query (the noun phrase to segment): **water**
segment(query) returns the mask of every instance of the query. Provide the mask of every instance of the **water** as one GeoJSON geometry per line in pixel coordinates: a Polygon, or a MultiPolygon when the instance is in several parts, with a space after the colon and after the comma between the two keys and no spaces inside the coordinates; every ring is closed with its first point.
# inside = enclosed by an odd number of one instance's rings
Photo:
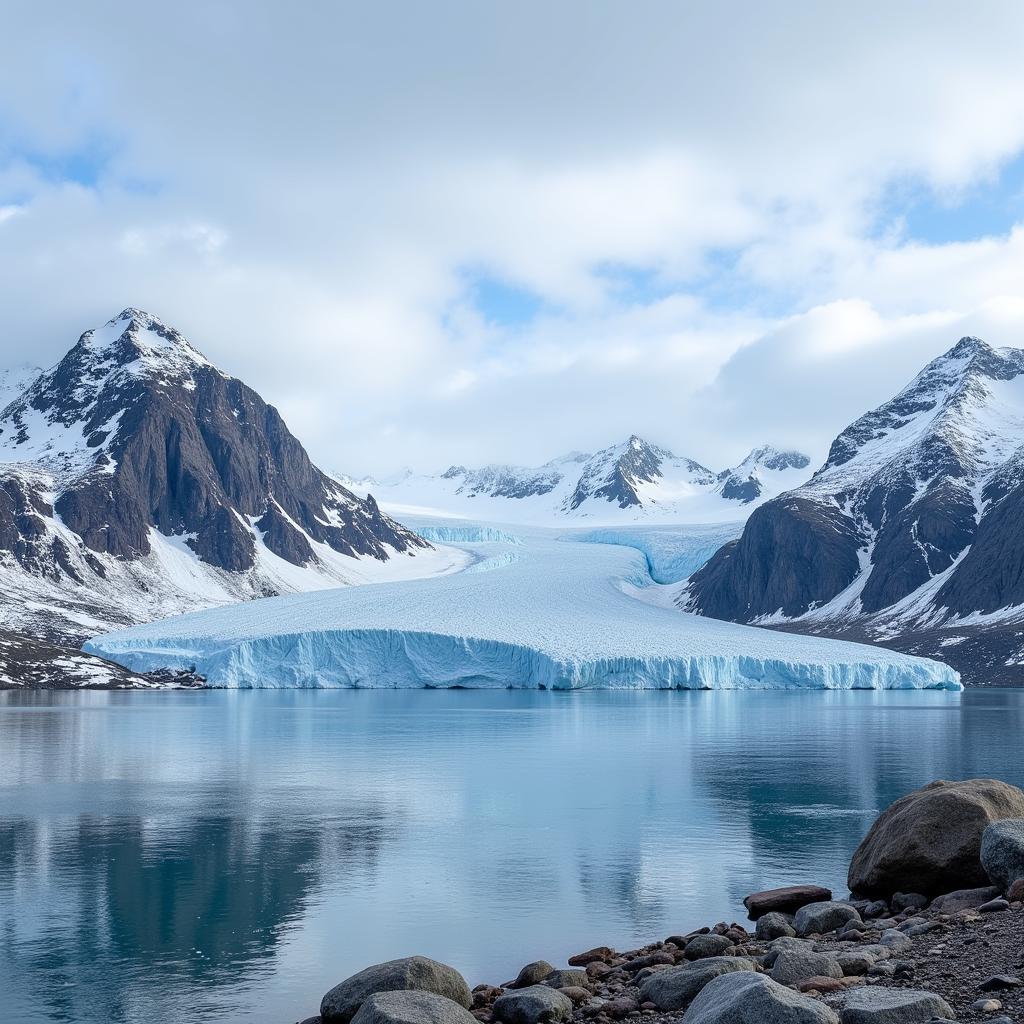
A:
{"type": "Polygon", "coordinates": [[[902,793],[932,779],[990,775],[1023,785],[1024,692],[584,693],[430,691],[0,694],[0,1016],[9,1022],[230,1021],[284,1024],[315,1012],[326,988],[369,963],[420,951],[458,966],[472,983],[504,981],[539,956],[555,962],[597,943],[627,948],[740,913],[742,896],[756,888],[805,880],[842,888],[849,856],[878,810],[902,793]]]}

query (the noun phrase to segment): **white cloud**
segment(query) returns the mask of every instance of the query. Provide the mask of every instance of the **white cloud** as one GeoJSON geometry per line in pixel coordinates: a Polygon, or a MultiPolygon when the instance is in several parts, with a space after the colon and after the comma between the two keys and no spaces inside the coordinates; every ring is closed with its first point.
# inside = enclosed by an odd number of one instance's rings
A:
{"type": "Polygon", "coordinates": [[[55,358],[84,330],[129,304],[151,308],[278,405],[321,463],[355,471],[497,459],[541,460],[561,449],[596,446],[634,430],[718,465],[765,437],[822,448],[846,419],[900,387],[921,362],[966,332],[1023,345],[1019,299],[1024,281],[1024,229],[951,245],[925,245],[877,228],[879,200],[896,185],[953,196],[988,180],[1024,146],[1024,66],[1018,58],[1024,8],[1014,3],[785,7],[755,4],[374,5],[222,3],[159,12],[144,5],[110,2],[11,12],[0,47],[0,359],[55,358]],[[473,307],[466,280],[473,269],[537,294],[544,312],[521,328],[494,324],[473,307]],[[640,272],[650,291],[612,275],[608,268],[640,272]]]}

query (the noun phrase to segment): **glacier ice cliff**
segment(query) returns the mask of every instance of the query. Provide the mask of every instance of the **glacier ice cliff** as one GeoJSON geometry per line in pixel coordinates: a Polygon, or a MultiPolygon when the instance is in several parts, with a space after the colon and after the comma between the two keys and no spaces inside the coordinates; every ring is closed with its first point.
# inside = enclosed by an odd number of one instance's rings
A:
{"type": "Polygon", "coordinates": [[[161,668],[194,669],[216,687],[312,687],[682,688],[960,689],[958,675],[944,664],[863,645],[778,632],[698,617],[629,596],[634,585],[653,586],[642,549],[605,543],[583,543],[538,530],[520,531],[521,544],[463,540],[460,545],[474,554],[481,570],[410,582],[397,582],[283,596],[204,611],[105,634],[88,642],[84,648],[137,671],[161,668]]]}

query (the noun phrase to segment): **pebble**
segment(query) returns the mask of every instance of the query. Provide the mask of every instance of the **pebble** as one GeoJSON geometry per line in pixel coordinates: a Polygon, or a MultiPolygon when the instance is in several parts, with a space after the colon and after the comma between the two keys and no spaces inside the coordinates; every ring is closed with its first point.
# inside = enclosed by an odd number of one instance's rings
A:
{"type": "Polygon", "coordinates": [[[990,1013],[1002,1009],[1002,1004],[1000,1000],[991,998],[976,1000],[972,1005],[972,1009],[981,1012],[990,1013]]]}

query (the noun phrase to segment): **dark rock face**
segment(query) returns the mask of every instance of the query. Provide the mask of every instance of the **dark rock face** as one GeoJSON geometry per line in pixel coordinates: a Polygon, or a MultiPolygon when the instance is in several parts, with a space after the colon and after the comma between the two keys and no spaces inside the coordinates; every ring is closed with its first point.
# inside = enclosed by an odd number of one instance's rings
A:
{"type": "Polygon", "coordinates": [[[800,615],[811,606],[826,603],[853,582],[859,570],[858,550],[862,542],[852,522],[837,508],[800,498],[794,494],[778,498],[753,512],[740,539],[723,547],[692,577],[690,609],[713,617],[745,622],[780,610],[787,616],[800,615]]]}
{"type": "MultiPolygon", "coordinates": [[[[859,418],[835,439],[824,466],[806,484],[763,505],[750,518],[740,539],[717,553],[691,580],[685,607],[710,616],[746,622],[781,611],[790,620],[806,619],[819,634],[851,636],[853,624],[863,623],[863,640],[902,638],[929,631],[952,616],[994,611],[1024,602],[1024,428],[1007,409],[1006,388],[1024,388],[1024,350],[996,350],[975,338],[966,338],[930,364],[896,398],[859,418]]],[[[924,638],[914,652],[948,658],[940,639],[924,638]]]]}
{"type": "Polygon", "coordinates": [[[957,782],[936,781],[899,799],[880,815],[852,857],[847,879],[852,893],[888,898],[898,891],[915,890],[932,897],[958,889],[985,885],[988,880],[980,858],[983,832],[994,821],[1024,817],[1024,792],[998,780],[978,779],[957,782]]]}
{"type": "Polygon", "coordinates": [[[0,417],[0,443],[8,460],[29,459],[52,475],[58,493],[52,509],[31,489],[23,472],[0,474],[0,545],[31,571],[61,571],[60,551],[40,552],[34,548],[46,534],[41,517],[56,515],[80,538],[84,550],[132,561],[150,552],[149,530],[182,536],[204,562],[237,573],[254,566],[257,531],[271,552],[298,566],[317,561],[313,541],[342,554],[387,559],[386,544],[399,552],[429,545],[382,514],[372,498],[360,499],[315,468],[276,410],[245,384],[218,371],[177,332],[145,313],[130,308],[98,331],[85,333],[54,370],[42,375],[0,417]],[[40,441],[40,421],[57,441],[40,441]]]}

